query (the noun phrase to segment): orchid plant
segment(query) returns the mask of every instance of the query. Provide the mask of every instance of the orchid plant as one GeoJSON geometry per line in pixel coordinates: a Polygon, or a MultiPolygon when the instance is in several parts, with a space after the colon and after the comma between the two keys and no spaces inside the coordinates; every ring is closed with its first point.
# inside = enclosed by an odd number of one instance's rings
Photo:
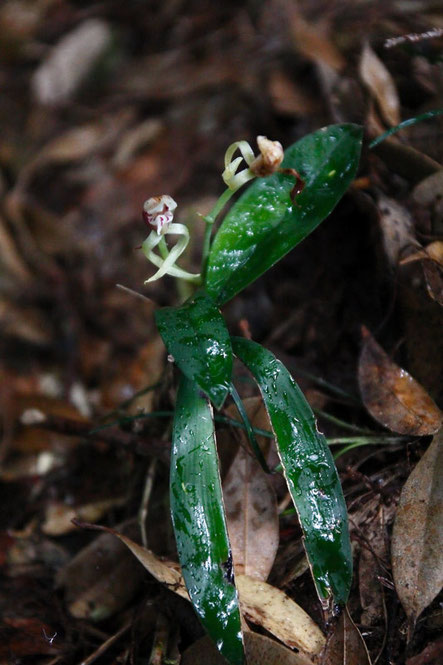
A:
{"type": "Polygon", "coordinates": [[[170,195],[154,196],[145,202],[142,215],[151,232],[141,246],[143,254],[158,269],[146,284],[168,275],[195,285],[195,292],[183,305],[156,310],[156,324],[180,376],[174,420],[170,480],[171,512],[181,567],[191,602],[210,636],[228,662],[237,665],[245,661],[239,603],[224,509],[215,440],[213,408],[221,409],[228,394],[235,400],[253,449],[264,469],[269,471],[232,380],[233,354],[249,369],[260,390],[270,420],[282,469],[303,530],[305,548],[317,593],[324,608],[346,603],[352,578],[352,561],[346,508],[336,468],[324,436],[319,433],[312,410],[285,366],[270,352],[252,340],[230,336],[219,308],[272,266],[316,228],[334,208],[355,176],[361,148],[362,129],[354,124],[328,126],[303,138],[284,152],[280,143],[259,135],[257,157],[246,140],[235,142],[226,150],[223,179],[227,187],[205,219],[205,232],[200,273],[193,274],[176,265],[191,239],[186,225],[173,221],[178,206],[170,195]],[[213,227],[232,195],[248,182],[253,181],[227,212],[216,234],[213,227]]]}

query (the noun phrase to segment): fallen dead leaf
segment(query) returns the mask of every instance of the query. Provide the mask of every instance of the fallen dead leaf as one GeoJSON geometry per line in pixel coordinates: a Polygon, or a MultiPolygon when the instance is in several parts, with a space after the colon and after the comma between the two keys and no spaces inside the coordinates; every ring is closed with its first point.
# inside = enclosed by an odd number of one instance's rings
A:
{"type": "MultiPolygon", "coordinates": [[[[279,523],[276,496],[270,481],[249,449],[246,437],[242,432],[242,442],[223,483],[223,490],[228,528],[236,574],[245,574],[259,579],[266,580],[272,567],[278,547],[279,539],[279,523]]],[[[261,399],[252,398],[244,401],[245,407],[252,425],[261,429],[270,429],[269,422],[261,399]]],[[[228,409],[228,416],[236,417],[235,413],[228,409]]]]}
{"type": "Polygon", "coordinates": [[[32,79],[32,85],[34,96],[39,103],[47,105],[54,105],[63,104],[71,98],[97,61],[109,47],[111,42],[111,30],[107,23],[97,18],[91,18],[78,25],[74,30],[63,36],[60,40],[50,51],[47,57],[36,70],[32,79]]]}
{"type": "Polygon", "coordinates": [[[360,600],[363,611],[360,619],[360,623],[368,626],[383,623],[384,611],[383,587],[379,579],[380,575],[385,574],[388,560],[388,539],[385,521],[385,508],[382,504],[378,512],[373,519],[365,523],[364,536],[368,543],[362,543],[361,548],[358,571],[360,600]]]}
{"type": "Polygon", "coordinates": [[[290,648],[298,648],[310,655],[318,654],[326,643],[323,633],[307,613],[282,591],[262,581],[243,575],[238,575],[235,580],[238,589],[241,608],[246,618],[256,624],[262,626],[290,648]]]}
{"type": "MultiPolygon", "coordinates": [[[[66,603],[70,614],[79,619],[89,619],[98,621],[113,615],[125,606],[138,590],[145,575],[144,569],[138,565],[134,558],[124,545],[111,534],[105,533],[100,535],[82,550],[64,567],[58,572],[56,580],[58,585],[64,588],[66,603]]],[[[121,527],[125,532],[135,537],[138,532],[138,526],[133,522],[121,527]]]]}
{"type": "Polygon", "coordinates": [[[377,206],[379,214],[379,219],[380,227],[382,232],[383,244],[386,254],[392,267],[396,266],[404,250],[409,247],[415,247],[419,246],[414,235],[414,227],[412,218],[408,210],[390,197],[380,194],[377,199],[377,206]]]}
{"type": "Polygon", "coordinates": [[[381,112],[385,120],[389,125],[394,126],[400,124],[400,103],[396,87],[391,75],[384,64],[377,56],[368,43],[366,43],[363,49],[360,61],[359,69],[360,77],[378,103],[381,112]]]}
{"type": "MultiPolygon", "coordinates": [[[[312,661],[300,653],[295,653],[278,643],[265,636],[249,631],[244,633],[244,642],[247,665],[312,665],[312,661]]],[[[210,638],[206,636],[198,640],[183,653],[181,661],[181,665],[226,665],[226,661],[221,655],[210,638]]]]}
{"type": "MultiPolygon", "coordinates": [[[[236,580],[239,596],[241,611],[247,618],[261,626],[292,648],[298,648],[309,654],[315,654],[319,653],[325,642],[324,636],[313,620],[292,600],[282,591],[264,582],[242,575],[237,575],[236,580]]],[[[126,536],[105,527],[98,527],[120,539],[154,577],[180,596],[189,600],[188,594],[178,567],[171,562],[162,561],[152,552],[139,545],[126,536]]],[[[98,528],[91,525],[82,525],[91,528],[98,528]]]]}
{"type": "Polygon", "coordinates": [[[443,545],[443,429],[433,439],[431,444],[409,477],[402,491],[395,519],[392,540],[392,565],[395,588],[412,626],[420,614],[432,601],[443,586],[443,559],[441,555],[443,545]]]}
{"type": "Polygon", "coordinates": [[[322,665],[371,665],[371,661],[364,641],[359,631],[351,619],[348,609],[344,607],[334,631],[328,642],[322,658],[322,665]]]}
{"type": "Polygon", "coordinates": [[[443,306],[443,270],[434,262],[424,261],[422,266],[428,293],[432,299],[436,301],[439,305],[443,306]]]}
{"type": "Polygon", "coordinates": [[[359,361],[358,375],[360,390],[364,404],[373,418],[386,427],[399,434],[421,436],[433,434],[440,429],[443,414],[421,385],[416,381],[404,370],[393,362],[375,340],[365,327],[362,331],[364,342],[359,361]]]}
{"type": "Polygon", "coordinates": [[[95,522],[102,518],[110,509],[119,506],[124,505],[127,499],[126,496],[115,496],[110,499],[105,499],[74,507],[60,502],[49,503],[45,512],[45,517],[41,527],[42,532],[47,535],[54,536],[59,536],[73,531],[75,527],[72,520],[76,518],[88,522],[95,522]]]}

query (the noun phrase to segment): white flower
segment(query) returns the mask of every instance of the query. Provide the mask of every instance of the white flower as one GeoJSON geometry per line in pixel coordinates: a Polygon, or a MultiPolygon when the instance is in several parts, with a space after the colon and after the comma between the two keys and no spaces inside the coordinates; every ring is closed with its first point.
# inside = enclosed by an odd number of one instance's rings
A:
{"type": "Polygon", "coordinates": [[[257,136],[257,142],[260,152],[256,158],[248,142],[244,141],[239,141],[234,143],[229,146],[225,154],[225,169],[222,174],[223,179],[228,188],[235,191],[248,181],[256,177],[263,177],[271,174],[278,170],[283,159],[284,155],[282,145],[277,141],[272,141],[263,136],[257,136]],[[243,158],[249,168],[244,169],[237,174],[237,170],[243,158]],[[237,149],[239,150],[242,156],[232,159],[237,149]]]}
{"type": "Polygon", "coordinates": [[[144,283],[156,281],[166,274],[195,283],[200,283],[200,275],[190,273],[176,266],[176,262],[188,245],[190,237],[187,227],[182,224],[172,223],[174,214],[177,204],[171,196],[165,195],[152,197],[145,202],[143,208],[143,218],[149,227],[153,229],[142,245],[142,250],[147,259],[160,269],[144,283]],[[167,246],[165,238],[169,234],[180,236],[170,252],[167,246]],[[153,251],[158,245],[160,256],[153,251]]]}
{"type": "Polygon", "coordinates": [[[159,236],[164,234],[174,218],[174,212],[177,207],[177,204],[171,196],[165,195],[152,197],[145,201],[143,208],[143,218],[148,225],[155,230],[159,236]]]}

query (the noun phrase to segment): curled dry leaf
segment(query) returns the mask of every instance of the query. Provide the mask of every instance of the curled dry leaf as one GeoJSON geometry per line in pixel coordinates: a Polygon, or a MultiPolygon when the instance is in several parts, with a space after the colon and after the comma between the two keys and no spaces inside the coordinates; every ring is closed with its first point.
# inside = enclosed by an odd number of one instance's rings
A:
{"type": "MultiPolygon", "coordinates": [[[[223,484],[223,490],[228,528],[236,574],[246,574],[266,581],[277,553],[279,538],[279,524],[276,497],[269,479],[247,447],[246,436],[242,433],[243,444],[239,448],[223,484]]],[[[245,407],[251,422],[256,428],[271,430],[263,402],[254,398],[245,401],[245,407]]],[[[228,410],[230,416],[237,417],[232,411],[228,410]]]]}
{"type": "Polygon", "coordinates": [[[241,609],[247,619],[263,627],[291,648],[298,648],[311,655],[318,654],[324,646],[325,640],[323,633],[307,613],[282,591],[266,583],[244,575],[237,575],[236,582],[239,594],[241,609]]]}
{"type": "Polygon", "coordinates": [[[392,540],[392,565],[395,587],[399,597],[412,625],[420,614],[432,601],[443,586],[443,559],[441,555],[443,548],[443,431],[441,429],[409,477],[402,491],[395,519],[392,540]]]}
{"type": "MultiPolygon", "coordinates": [[[[263,635],[260,635],[249,631],[244,633],[244,643],[247,663],[250,665],[313,665],[311,660],[302,654],[293,652],[277,642],[263,635]]],[[[226,661],[220,654],[209,637],[206,636],[198,640],[183,653],[181,661],[181,665],[226,665],[226,661]]]]}
{"type": "Polygon", "coordinates": [[[366,43],[361,56],[359,69],[360,77],[378,103],[381,112],[385,120],[389,125],[394,126],[400,124],[400,104],[398,95],[395,84],[388,70],[372,49],[368,43],[366,43]]]}
{"type": "Polygon", "coordinates": [[[322,658],[322,665],[371,665],[371,661],[364,641],[358,629],[353,622],[350,616],[347,606],[345,606],[342,612],[332,635],[329,639],[322,658]]]}
{"type": "Polygon", "coordinates": [[[393,362],[375,340],[366,328],[362,328],[364,342],[359,361],[358,375],[361,394],[365,405],[372,417],[384,426],[399,434],[421,436],[433,434],[439,430],[442,420],[442,413],[422,386],[416,381],[404,370],[393,362]]]}

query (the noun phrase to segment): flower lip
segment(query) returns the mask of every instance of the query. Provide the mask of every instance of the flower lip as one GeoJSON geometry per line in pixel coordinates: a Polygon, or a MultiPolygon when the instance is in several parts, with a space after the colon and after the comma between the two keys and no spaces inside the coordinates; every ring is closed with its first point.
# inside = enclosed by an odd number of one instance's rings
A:
{"type": "Polygon", "coordinates": [[[171,196],[167,195],[153,196],[144,202],[142,215],[144,220],[147,225],[156,231],[158,235],[163,234],[172,221],[177,204],[171,196]]]}

